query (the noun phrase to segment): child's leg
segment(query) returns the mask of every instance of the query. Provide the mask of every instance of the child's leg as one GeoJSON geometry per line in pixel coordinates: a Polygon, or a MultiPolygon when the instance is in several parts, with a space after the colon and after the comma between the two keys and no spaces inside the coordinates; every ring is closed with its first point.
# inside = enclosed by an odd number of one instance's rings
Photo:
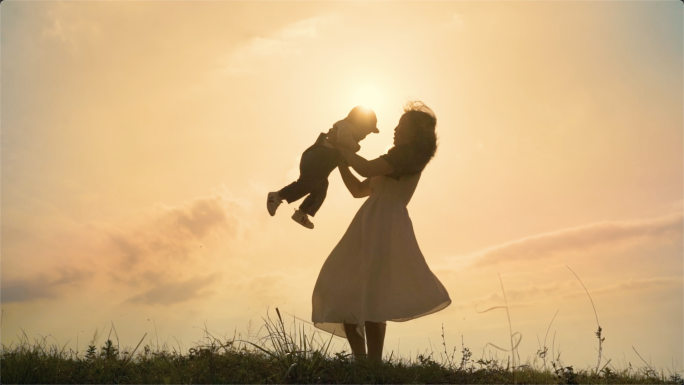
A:
{"type": "Polygon", "coordinates": [[[314,145],[305,151],[300,162],[300,176],[298,180],[285,187],[279,191],[280,197],[284,199],[289,203],[296,201],[315,190],[322,181],[327,181],[328,176],[337,165],[337,151],[320,145],[314,145]]]}
{"type": "MultiPolygon", "coordinates": [[[[301,175],[300,175],[299,179],[287,186],[278,191],[281,198],[286,200],[289,204],[300,199],[311,192],[318,181],[314,179],[306,177],[300,170],[301,175]]],[[[301,171],[301,165],[300,168],[301,171]]]]}
{"type": "Polygon", "coordinates": [[[305,199],[301,205],[300,204],[299,210],[313,217],[320,208],[326,197],[329,184],[328,180],[325,179],[317,185],[305,199]]]}

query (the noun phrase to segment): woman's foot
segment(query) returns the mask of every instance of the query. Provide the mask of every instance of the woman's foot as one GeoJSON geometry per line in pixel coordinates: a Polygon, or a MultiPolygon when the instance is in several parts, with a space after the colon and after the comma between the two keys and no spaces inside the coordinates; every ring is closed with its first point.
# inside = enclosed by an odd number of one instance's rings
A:
{"type": "Polygon", "coordinates": [[[378,363],[382,362],[382,355],[384,342],[386,331],[386,322],[375,322],[365,321],[365,330],[368,349],[368,355],[371,361],[378,363]]]}
{"type": "Polygon", "coordinates": [[[314,228],[314,224],[310,221],[307,214],[297,209],[294,214],[293,213],[292,219],[301,225],[309,229],[313,229],[314,228]]]}

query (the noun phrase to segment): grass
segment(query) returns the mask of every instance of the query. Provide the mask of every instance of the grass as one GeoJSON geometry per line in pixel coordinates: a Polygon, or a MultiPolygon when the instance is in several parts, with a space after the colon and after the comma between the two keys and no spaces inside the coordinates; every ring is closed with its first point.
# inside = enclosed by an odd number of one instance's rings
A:
{"type": "Polygon", "coordinates": [[[655,383],[684,384],[679,374],[658,374],[650,367],[638,369],[631,367],[618,372],[605,367],[600,372],[592,368],[578,370],[561,362],[560,356],[551,358],[551,366],[542,365],[537,357],[531,362],[514,365],[491,357],[474,360],[469,349],[462,344],[460,360],[455,357],[456,349],[449,355],[443,333],[444,352],[420,354],[413,358],[394,357],[392,353],[379,364],[363,359],[355,362],[350,353],[330,351],[332,337],[323,338],[315,331],[307,336],[304,323],[297,324],[295,319],[288,330],[277,308],[277,317],[274,321],[268,315],[261,330],[251,342],[235,336],[223,339],[215,337],[205,329],[205,338],[185,354],[170,345],[151,342],[141,347],[145,335],[136,348],[121,348],[110,338],[113,330],[117,340],[113,324],[108,338],[102,346],[97,347],[97,332],[85,353],[48,343],[48,336],[30,342],[25,333],[16,346],[2,346],[0,351],[2,383],[139,383],[172,384],[179,383],[510,383],[559,384],[599,383],[612,384],[638,384],[655,383]]]}
{"type": "Polygon", "coordinates": [[[646,368],[634,368],[630,362],[627,368],[618,370],[609,365],[610,359],[602,367],[602,329],[590,294],[575,272],[568,267],[581,283],[591,302],[597,322],[598,362],[595,368],[577,369],[562,362],[560,352],[556,355],[552,346],[551,355],[546,344],[551,325],[558,312],[553,317],[535,357],[522,364],[517,348],[522,338],[519,332],[513,332],[508,305],[502,280],[499,275],[505,306],[495,306],[479,313],[503,308],[507,312],[511,349],[505,349],[492,344],[487,345],[511,353],[506,361],[491,356],[474,359],[462,339],[460,359],[456,359],[457,347],[449,354],[442,324],[442,341],[444,352],[418,354],[413,358],[395,357],[393,352],[379,363],[364,359],[355,360],[347,351],[331,352],[333,335],[324,338],[315,330],[307,336],[304,323],[297,324],[295,317],[287,330],[278,308],[275,321],[267,314],[262,327],[252,340],[244,340],[234,334],[232,338],[216,338],[205,327],[203,340],[183,354],[180,343],[178,347],[151,341],[140,349],[147,334],[143,336],[135,348],[120,347],[117,333],[113,323],[104,345],[97,347],[101,335],[96,331],[85,353],[48,343],[49,336],[31,341],[25,333],[20,337],[18,345],[0,346],[0,384],[27,383],[73,383],[77,384],[98,383],[134,384],[227,383],[433,383],[594,384],[684,384],[679,372],[659,373],[641,358],[646,368]],[[112,342],[112,331],[117,343],[112,342]]]}

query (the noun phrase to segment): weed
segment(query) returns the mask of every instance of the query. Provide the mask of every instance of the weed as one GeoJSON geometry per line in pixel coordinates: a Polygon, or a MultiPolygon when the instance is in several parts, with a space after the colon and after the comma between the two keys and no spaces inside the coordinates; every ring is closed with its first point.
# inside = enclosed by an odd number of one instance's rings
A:
{"type": "Polygon", "coordinates": [[[595,371],[597,375],[600,370],[600,366],[602,359],[602,345],[605,340],[605,337],[602,337],[602,328],[600,325],[597,313],[592,299],[588,291],[583,283],[577,275],[571,268],[566,265],[566,266],[575,276],[581,284],[590,300],[596,318],[597,326],[597,331],[594,333],[598,340],[598,360],[597,365],[595,371]]]}
{"type": "MultiPolygon", "coordinates": [[[[491,346],[498,350],[510,352],[511,353],[512,369],[516,369],[516,354],[518,357],[518,363],[519,361],[519,355],[517,351],[517,348],[522,340],[522,334],[518,332],[512,333],[512,327],[507,299],[500,274],[499,273],[499,278],[501,286],[503,296],[504,300],[504,306],[497,306],[481,311],[475,310],[479,313],[485,313],[497,309],[505,309],[508,321],[509,331],[509,341],[511,346],[510,350],[503,348],[491,343],[487,343],[483,349],[487,347],[487,346],[491,346]]],[[[508,368],[511,365],[507,365],[508,368]]]]}

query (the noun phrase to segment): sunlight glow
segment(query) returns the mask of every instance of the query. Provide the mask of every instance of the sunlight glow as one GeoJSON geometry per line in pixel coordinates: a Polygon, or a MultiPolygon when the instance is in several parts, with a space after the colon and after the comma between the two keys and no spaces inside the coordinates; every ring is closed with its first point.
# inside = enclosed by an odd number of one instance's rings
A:
{"type": "Polygon", "coordinates": [[[357,89],[353,96],[354,105],[360,105],[376,110],[383,107],[385,100],[384,96],[377,87],[371,85],[367,85],[361,87],[357,89]]]}
{"type": "MultiPolygon", "coordinates": [[[[378,131],[360,140],[357,155],[371,162],[389,152],[406,102],[420,99],[436,113],[438,147],[403,215],[409,215],[421,253],[454,302],[447,309],[409,322],[387,322],[386,357],[411,357],[446,335],[444,345],[470,348],[475,359],[489,342],[506,347],[506,312],[477,313],[477,309],[504,305],[501,282],[505,287],[513,331],[521,332],[520,360],[531,357],[531,366],[561,360],[578,371],[596,364],[596,318],[584,289],[566,265],[586,284],[606,335],[603,368],[644,366],[636,351],[649,361],[650,369],[682,373],[684,330],[684,185],[682,35],[684,28],[678,2],[489,2],[485,1],[385,2],[206,1],[200,6],[191,2],[73,1],[6,1],[2,8],[2,74],[7,74],[2,91],[0,180],[6,180],[0,202],[0,348],[45,335],[65,349],[84,349],[84,334],[115,332],[118,346],[154,345],[170,335],[183,351],[206,342],[206,331],[260,339],[260,320],[276,307],[310,321],[313,293],[319,272],[366,202],[381,211],[394,206],[350,194],[339,170],[329,172],[325,201],[314,218],[315,230],[305,229],[290,218],[306,197],[282,205],[272,217],[262,201],[300,177],[301,154],[359,104],[375,111],[378,131]],[[537,349],[549,347],[545,362],[537,349]]],[[[333,339],[328,353],[340,352],[346,339],[333,339]]]]}

